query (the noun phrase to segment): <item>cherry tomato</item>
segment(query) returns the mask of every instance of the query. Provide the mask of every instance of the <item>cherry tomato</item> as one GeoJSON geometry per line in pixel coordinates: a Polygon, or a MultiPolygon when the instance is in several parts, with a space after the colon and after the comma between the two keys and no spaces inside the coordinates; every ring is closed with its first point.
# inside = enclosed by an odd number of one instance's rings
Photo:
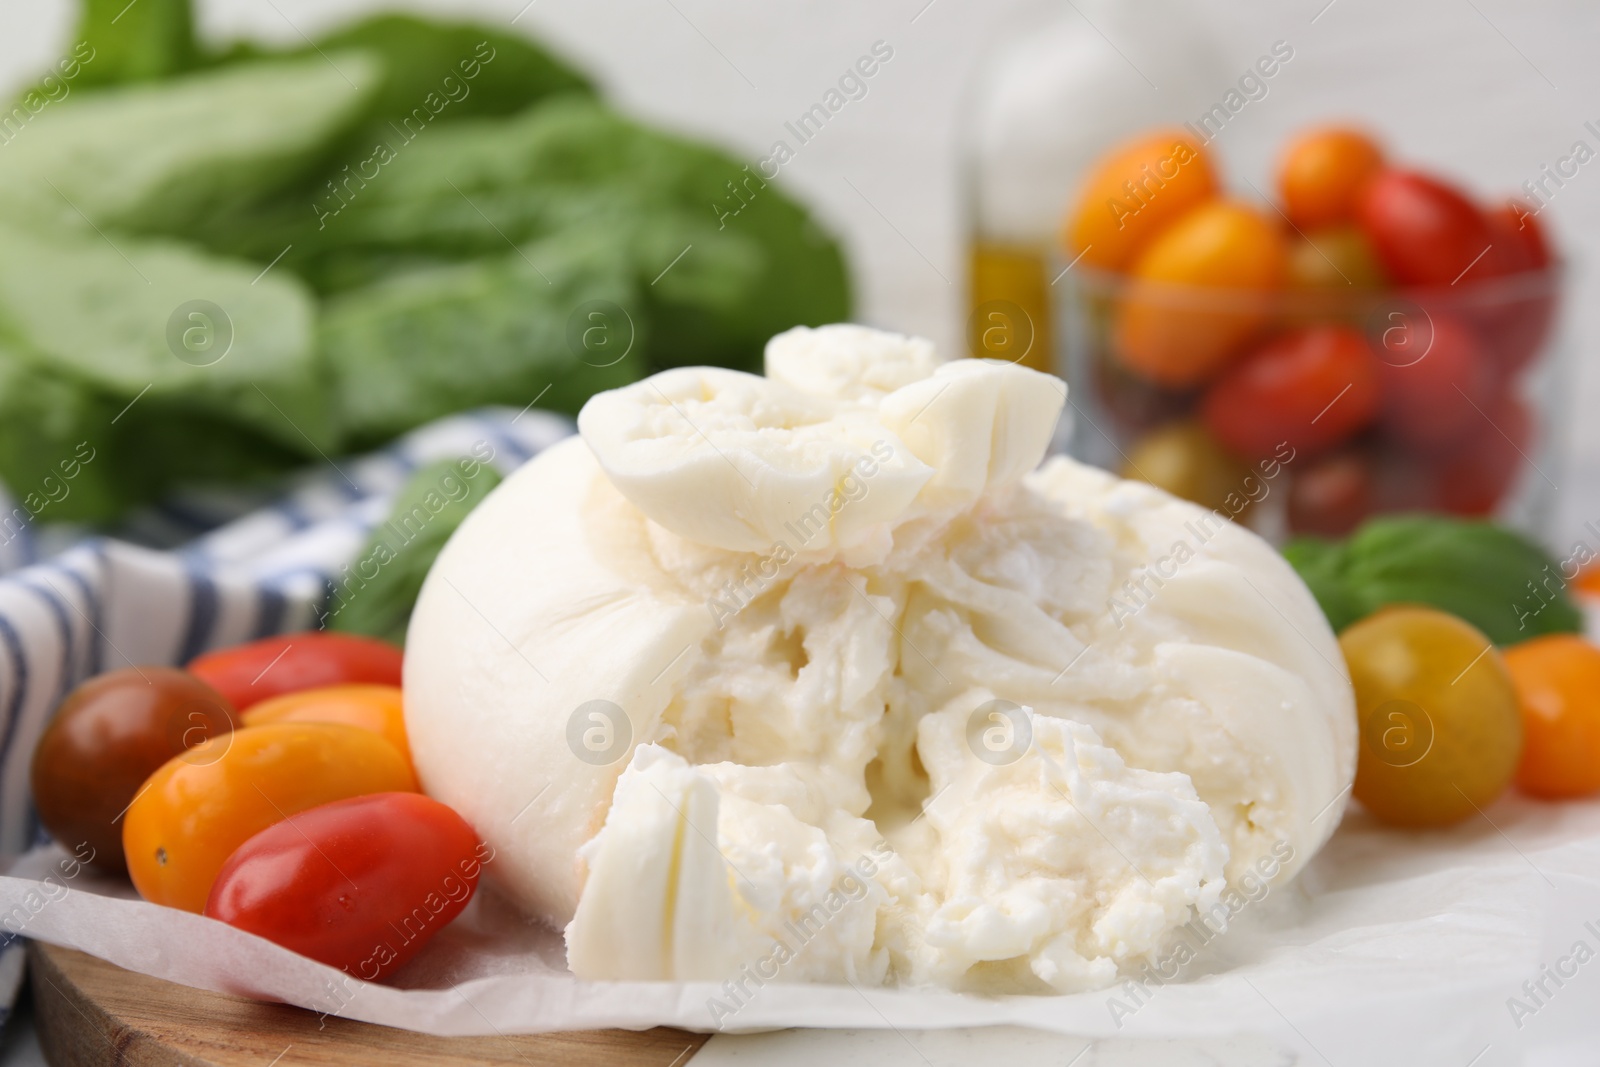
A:
{"type": "Polygon", "coordinates": [[[1344,293],[1354,290],[1365,291],[1381,289],[1387,284],[1382,268],[1364,234],[1353,226],[1341,226],[1309,233],[1295,241],[1290,251],[1288,281],[1290,288],[1303,291],[1344,293]]]}
{"type": "Polygon", "coordinates": [[[1354,217],[1358,197],[1364,185],[1379,172],[1383,164],[1382,152],[1371,138],[1356,130],[1338,127],[1325,127],[1309,131],[1291,141],[1279,165],[1279,186],[1286,214],[1301,229],[1314,229],[1349,221],[1354,217]]]}
{"type": "Polygon", "coordinates": [[[1526,741],[1515,782],[1523,793],[1550,799],[1578,797],[1600,792],[1600,650],[1573,634],[1554,634],[1520,643],[1506,650],[1505,659],[1519,698],[1526,741]]]}
{"type": "Polygon", "coordinates": [[[416,791],[416,780],[400,753],[382,737],[368,730],[334,723],[280,723],[236,729],[232,734],[203,743],[166,763],[151,776],[124,816],[123,845],[134,886],[146,900],[195,912],[202,911],[216,876],[231,853],[254,834],[292,814],[335,800],[377,792],[416,791]]]}
{"type": "Polygon", "coordinates": [[[1191,135],[1176,129],[1145,135],[1114,150],[1091,169],[1061,236],[1069,257],[1081,255],[1083,264],[1109,271],[1123,271],[1149,242],[1181,216],[1217,194],[1217,183],[1209,155],[1191,135]]]}
{"type": "Polygon", "coordinates": [[[215,687],[241,711],[261,701],[289,692],[353,683],[400,686],[402,653],[392,645],[370,638],[334,632],[310,631],[275,636],[199,656],[188,665],[189,671],[215,687]]]}
{"type": "Polygon", "coordinates": [[[1138,257],[1115,326],[1115,350],[1127,366],[1154,383],[1169,387],[1187,387],[1206,382],[1229,363],[1269,316],[1271,294],[1280,288],[1287,273],[1287,247],[1279,226],[1249,205],[1221,201],[1201,205],[1173,224],[1138,257]]]}
{"type": "Polygon", "coordinates": [[[31,767],[33,798],[42,824],[68,850],[87,845],[92,855],[91,865],[110,874],[125,871],[120,818],[147,778],[170,759],[213,737],[232,731],[240,723],[226,699],[202,681],[178,669],[148,666],[111,671],[88,680],[67,695],[37,744],[31,767]]]}
{"type": "Polygon", "coordinates": [[[1494,512],[1514,486],[1531,444],[1532,419],[1526,406],[1514,396],[1504,395],[1486,410],[1478,428],[1434,461],[1436,496],[1431,505],[1452,513],[1467,516],[1486,516],[1494,512]]]}
{"type": "Polygon", "coordinates": [[[463,910],[476,889],[483,863],[492,858],[492,849],[480,844],[472,828],[451,808],[417,793],[389,792],[331,802],[294,814],[250,837],[226,860],[205,905],[205,914],[365,980],[383,980],[404,964],[463,910]]]}
{"type": "Polygon", "coordinates": [[[1261,481],[1251,468],[1227,453],[1199,422],[1183,421],[1170,424],[1145,436],[1130,449],[1121,473],[1123,477],[1145,481],[1182,498],[1214,510],[1221,510],[1238,520],[1252,505],[1251,487],[1261,481]]]}
{"type": "Polygon", "coordinates": [[[1273,338],[1227,372],[1206,394],[1201,408],[1207,429],[1240,459],[1255,460],[1269,455],[1285,441],[1308,459],[1343,442],[1371,422],[1379,410],[1378,365],[1363,334],[1353,327],[1324,325],[1298,329],[1273,338]]]}
{"type": "Polygon", "coordinates": [[[1371,457],[1363,452],[1345,452],[1314,461],[1296,472],[1290,483],[1288,499],[1288,519],[1290,530],[1295,533],[1332,538],[1345,537],[1374,512],[1376,494],[1371,457]]]}
{"type": "Polygon", "coordinates": [[[1439,509],[1436,471],[1417,454],[1393,441],[1379,440],[1373,441],[1371,449],[1374,484],[1374,513],[1430,511],[1439,509]]]}
{"type": "Polygon", "coordinates": [[[1444,448],[1488,427],[1483,412],[1489,406],[1496,387],[1494,372],[1476,335],[1456,318],[1433,311],[1419,328],[1419,334],[1399,358],[1388,348],[1377,349],[1385,430],[1395,439],[1421,450],[1444,448]],[[1416,343],[1424,345],[1420,354],[1414,350],[1416,343]]]}
{"type": "Polygon", "coordinates": [[[400,687],[383,685],[341,685],[290,693],[254,704],[243,716],[245,725],[255,726],[278,722],[333,722],[368,729],[384,737],[410,762],[410,753],[404,720],[402,693],[400,687]]]}
{"type": "Polygon", "coordinates": [[[1510,198],[1506,203],[1489,211],[1487,216],[1498,236],[1505,238],[1505,243],[1517,249],[1514,270],[1539,270],[1548,266],[1552,259],[1542,226],[1538,223],[1535,211],[1516,198],[1510,198]]]}
{"type": "Polygon", "coordinates": [[[1189,413],[1193,406],[1194,398],[1192,392],[1164,389],[1133,373],[1108,351],[1101,350],[1091,366],[1092,380],[1101,404],[1125,435],[1135,435],[1149,432],[1189,413]]]}
{"type": "Polygon", "coordinates": [[[1573,589],[1581,594],[1592,597],[1600,597],[1600,563],[1585,566],[1572,583],[1573,589]]]}
{"type": "MultiPolygon", "coordinates": [[[[1494,242],[1487,278],[1504,280],[1483,289],[1473,305],[1473,317],[1493,358],[1507,376],[1526,366],[1544,347],[1554,321],[1556,306],[1556,278],[1542,274],[1550,267],[1550,256],[1544,236],[1534,214],[1515,200],[1486,213],[1494,242]]],[[[1476,267],[1467,277],[1475,280],[1479,273],[1476,267]]]]}
{"type": "Polygon", "coordinates": [[[1347,628],[1339,638],[1355,689],[1361,740],[1353,795],[1380,820],[1405,827],[1443,826],[1469,818],[1496,799],[1511,782],[1523,749],[1523,725],[1512,680],[1501,657],[1483,633],[1456,617],[1428,607],[1402,606],[1385,609],[1347,628]]]}
{"type": "Polygon", "coordinates": [[[1424,175],[1405,171],[1383,171],[1364,185],[1358,201],[1357,219],[1391,278],[1404,285],[1449,286],[1463,276],[1486,252],[1493,243],[1490,227],[1480,210],[1457,189],[1424,175]]]}

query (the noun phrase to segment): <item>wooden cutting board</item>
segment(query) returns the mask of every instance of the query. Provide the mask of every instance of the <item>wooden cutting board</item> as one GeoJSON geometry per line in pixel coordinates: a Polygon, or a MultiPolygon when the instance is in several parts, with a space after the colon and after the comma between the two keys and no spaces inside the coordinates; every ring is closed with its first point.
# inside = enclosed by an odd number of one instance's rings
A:
{"type": "Polygon", "coordinates": [[[684,1067],[709,1037],[661,1027],[644,1033],[618,1030],[467,1038],[439,1038],[329,1016],[319,1029],[320,1016],[302,1009],[184,987],[132,972],[76,951],[35,942],[28,945],[30,979],[38,1036],[51,1067],[323,1067],[382,1064],[386,1067],[450,1067],[477,1064],[493,1067],[613,1067],[684,1067]]]}

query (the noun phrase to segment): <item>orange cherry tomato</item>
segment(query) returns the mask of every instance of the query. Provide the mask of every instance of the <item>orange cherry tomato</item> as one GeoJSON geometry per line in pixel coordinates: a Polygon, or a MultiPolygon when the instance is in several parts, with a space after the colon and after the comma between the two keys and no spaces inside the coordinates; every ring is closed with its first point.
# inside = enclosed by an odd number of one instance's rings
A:
{"type": "Polygon", "coordinates": [[[402,694],[400,687],[384,685],[341,685],[290,693],[254,705],[242,716],[247,727],[283,722],[333,722],[367,729],[384,736],[410,763],[410,753],[404,720],[402,694]]]}
{"type": "Polygon", "coordinates": [[[1187,387],[1203,383],[1225,367],[1266,320],[1271,309],[1269,295],[1281,287],[1287,272],[1287,245],[1278,225],[1248,204],[1222,200],[1197,207],[1157,238],[1135,262],[1128,290],[1117,312],[1114,342],[1119,357],[1134,371],[1159,385],[1187,387]]]}
{"type": "Polygon", "coordinates": [[[1140,137],[1110,152],[1089,173],[1061,235],[1069,257],[1081,255],[1083,264],[1109,271],[1123,271],[1152,239],[1183,215],[1217,194],[1217,180],[1208,154],[1192,136],[1180,130],[1172,129],[1140,137]]]}
{"type": "Polygon", "coordinates": [[[255,834],[290,815],[332,801],[378,792],[416,792],[418,784],[409,766],[394,746],[372,731],[335,723],[280,723],[242,728],[205,742],[168,761],[151,776],[124,816],[123,847],[133,885],[146,900],[195,912],[202,911],[215,878],[232,852],[255,834]]]}
{"type": "Polygon", "coordinates": [[[1585,796],[1600,791],[1600,649],[1572,634],[1554,634],[1519,643],[1504,653],[1516,689],[1522,713],[1526,744],[1515,776],[1520,791],[1540,798],[1555,799],[1585,796]]]}
{"type": "Polygon", "coordinates": [[[1380,170],[1383,164],[1382,151],[1371,138],[1356,130],[1339,127],[1322,127],[1307,132],[1291,141],[1279,164],[1279,186],[1286,213],[1295,225],[1303,229],[1314,229],[1350,221],[1354,218],[1356,202],[1362,186],[1380,170]]]}
{"type": "Polygon", "coordinates": [[[1593,597],[1600,597],[1600,563],[1594,563],[1583,568],[1571,584],[1574,591],[1583,595],[1593,597]]]}

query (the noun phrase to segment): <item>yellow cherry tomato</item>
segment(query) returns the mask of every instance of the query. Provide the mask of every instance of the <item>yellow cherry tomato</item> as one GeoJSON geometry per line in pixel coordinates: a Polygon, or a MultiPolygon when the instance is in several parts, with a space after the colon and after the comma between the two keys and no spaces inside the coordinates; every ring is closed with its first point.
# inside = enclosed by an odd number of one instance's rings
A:
{"type": "Polygon", "coordinates": [[[1180,421],[1158,428],[1136,442],[1128,452],[1121,473],[1123,477],[1145,481],[1189,501],[1240,518],[1251,506],[1249,491],[1260,479],[1252,480],[1253,470],[1229,454],[1198,421],[1180,421]]]}
{"type": "Polygon", "coordinates": [[[1572,634],[1555,634],[1519,643],[1506,651],[1505,658],[1519,697],[1527,741],[1515,779],[1521,792],[1548,799],[1578,797],[1600,792],[1600,649],[1572,634]]]}
{"type": "Polygon", "coordinates": [[[396,686],[369,684],[353,684],[327,687],[284,694],[253,705],[243,716],[246,726],[255,726],[281,722],[331,722],[364,728],[379,734],[395,746],[410,764],[410,754],[403,713],[402,690],[396,686]]]}
{"type": "Polygon", "coordinates": [[[1287,245],[1277,223],[1247,204],[1222,200],[1197,207],[1165,231],[1137,258],[1115,322],[1114,351],[1131,370],[1157,384],[1174,388],[1192,387],[1212,378],[1230,362],[1270,316],[1272,295],[1283,285],[1287,270],[1287,245]]]}
{"type": "Polygon", "coordinates": [[[1208,154],[1192,135],[1176,128],[1145,135],[1112,150],[1095,165],[1085,180],[1063,229],[1062,240],[1069,258],[1081,257],[1083,264],[1108,271],[1123,271],[1138,253],[1173,222],[1218,193],[1216,177],[1208,154]]]}
{"type": "Polygon", "coordinates": [[[1368,291],[1384,288],[1387,280],[1367,238],[1354,226],[1342,226],[1309,233],[1293,242],[1289,256],[1288,283],[1291,289],[1307,291],[1368,291]]]}
{"type": "Polygon", "coordinates": [[[1523,748],[1523,728],[1515,690],[1503,659],[1485,635],[1457,617],[1426,607],[1400,606],[1383,610],[1347,628],[1339,638],[1355,688],[1361,737],[1354,796],[1380,820],[1403,827],[1440,827],[1470,817],[1493,802],[1511,782],[1523,748]]]}
{"type": "Polygon", "coordinates": [[[215,878],[232,852],[255,834],[286,817],[328,802],[372,793],[417,791],[417,783],[409,766],[394,746],[372,731],[335,723],[281,723],[245,727],[204,742],[167,762],[149,778],[124,815],[123,844],[133,885],[147,901],[201,913],[215,878]]]}

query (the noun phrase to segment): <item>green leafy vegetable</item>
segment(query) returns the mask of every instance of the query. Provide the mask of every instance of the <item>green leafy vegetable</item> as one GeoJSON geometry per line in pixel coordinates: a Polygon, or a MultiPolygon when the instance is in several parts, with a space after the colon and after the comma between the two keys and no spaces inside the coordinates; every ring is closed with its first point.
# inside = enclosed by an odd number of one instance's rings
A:
{"type": "MultiPolygon", "coordinates": [[[[240,67],[194,75],[179,80],[66,99],[38,114],[17,141],[0,154],[0,214],[39,228],[91,230],[96,227],[153,233],[182,233],[203,228],[206,220],[243,210],[312,170],[366,112],[369,96],[321,58],[240,67]]],[[[378,80],[377,63],[357,52],[338,55],[341,68],[370,85],[378,80]]]]}
{"type": "Polygon", "coordinates": [[[360,49],[380,58],[385,73],[369,112],[369,124],[381,128],[391,121],[401,125],[409,117],[426,126],[435,120],[511,115],[547,97],[567,93],[592,94],[593,86],[585,76],[530,40],[480,25],[439,21],[398,14],[385,14],[358,21],[320,38],[302,54],[360,49]],[[421,107],[427,116],[414,114],[421,107]]]}
{"type": "Polygon", "coordinates": [[[181,482],[254,480],[319,455],[372,446],[437,416],[480,404],[530,404],[574,413],[593,392],[625,384],[662,365],[712,363],[758,370],[765,341],[779,330],[848,318],[848,283],[840,251],[804,209],[725,152],[631,122],[597,102],[587,79],[538,45],[494,28],[382,14],[285,50],[245,42],[211,55],[196,46],[186,0],[88,0],[78,49],[0,124],[0,478],[22,494],[80,447],[95,454],[50,516],[104,520],[181,482]],[[79,95],[76,84],[112,87],[79,95]]]}
{"type": "Polygon", "coordinates": [[[87,45],[93,58],[83,69],[79,83],[84,86],[111,85],[167,78],[199,65],[200,49],[195,37],[190,0],[84,0],[78,35],[80,45],[87,45]]]}
{"type": "MultiPolygon", "coordinates": [[[[292,263],[323,292],[336,292],[415,265],[504,254],[507,248],[574,229],[605,230],[626,256],[651,318],[649,359],[656,365],[717,364],[759,371],[764,343],[771,335],[798,324],[816,325],[849,317],[849,285],[841,253],[804,210],[773,186],[751,184],[748,203],[735,217],[719,218],[719,206],[729,201],[728,183],[759,182],[748,167],[716,150],[643,127],[590,100],[563,98],[536,107],[510,120],[464,122],[422,134],[399,150],[372,181],[354,184],[342,198],[323,202],[332,213],[315,224],[303,210],[292,263]]],[[[283,239],[285,218],[261,218],[248,249],[259,256],[283,239]]]]}
{"type": "Polygon", "coordinates": [[[321,346],[333,374],[334,392],[346,438],[359,444],[377,442],[417,424],[457,410],[490,403],[532,404],[573,413],[595,392],[637,380],[643,371],[642,347],[635,335],[644,322],[630,277],[608,247],[581,247],[575,239],[542,241],[493,257],[402,274],[331,300],[321,323],[321,346]],[[602,329],[614,333],[615,346],[593,356],[574,337],[573,316],[587,305],[603,308],[602,329]]]}
{"type": "Polygon", "coordinates": [[[374,636],[403,646],[409,619],[427,573],[452,533],[502,479],[493,468],[467,456],[459,460],[438,462],[418,470],[398,494],[389,518],[374,532],[347,573],[336,584],[326,620],[329,629],[374,636]]]}
{"type": "Polygon", "coordinates": [[[1342,545],[1303,537],[1287,544],[1283,554],[1306,581],[1336,631],[1389,604],[1410,603],[1427,604],[1457,616],[1479,628],[1497,644],[1506,645],[1544,634],[1581,631],[1582,615],[1565,592],[1554,560],[1535,544],[1515,532],[1492,523],[1431,516],[1408,516],[1372,520],[1342,545]]]}
{"type": "Polygon", "coordinates": [[[101,519],[176,482],[215,475],[251,476],[310,458],[335,442],[332,413],[314,348],[313,307],[305,289],[289,275],[260,277],[255,265],[219,260],[178,244],[119,237],[115,246],[93,235],[64,234],[49,238],[0,226],[0,407],[7,429],[0,437],[0,472],[15,489],[37,482],[38,472],[87,439],[104,453],[93,465],[92,476],[51,517],[101,519]]]}

